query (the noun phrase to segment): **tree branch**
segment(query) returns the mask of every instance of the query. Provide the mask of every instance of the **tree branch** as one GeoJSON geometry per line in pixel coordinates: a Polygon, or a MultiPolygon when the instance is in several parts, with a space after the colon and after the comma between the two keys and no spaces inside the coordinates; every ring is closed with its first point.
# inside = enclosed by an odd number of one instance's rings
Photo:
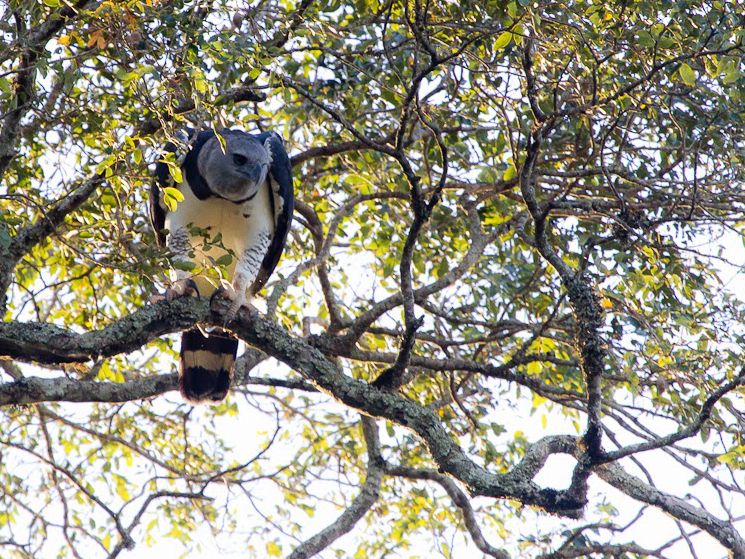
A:
{"type": "Polygon", "coordinates": [[[476,547],[485,554],[498,559],[510,559],[509,554],[502,550],[494,547],[486,541],[479,526],[468,496],[462,491],[452,479],[432,469],[421,469],[386,463],[385,468],[386,474],[411,479],[418,479],[434,481],[441,485],[453,502],[460,510],[466,527],[476,547]]]}
{"type": "Polygon", "coordinates": [[[433,458],[443,470],[465,483],[473,494],[502,498],[512,498],[554,513],[577,517],[586,501],[576,499],[576,495],[550,489],[542,489],[531,481],[504,474],[492,474],[473,462],[453,440],[440,422],[436,413],[396,395],[378,390],[367,383],[346,376],[317,349],[302,339],[292,337],[280,327],[244,310],[225,326],[226,302],[217,300],[218,308],[212,313],[206,299],[182,298],[170,302],[161,301],[125,317],[101,330],[80,334],[47,324],[3,323],[0,327],[0,356],[51,363],[84,361],[93,357],[108,356],[137,349],[160,335],[186,329],[199,322],[228,328],[246,342],[300,372],[319,389],[345,404],[369,416],[386,418],[417,433],[429,448],[433,458]]]}
{"type": "Polygon", "coordinates": [[[601,465],[595,470],[598,476],[612,486],[636,500],[650,504],[677,518],[700,528],[715,538],[726,548],[731,550],[733,558],[745,557],[745,539],[729,521],[721,520],[699,507],[695,507],[682,499],[665,493],[629,474],[617,463],[601,465]]]}
{"type": "Polygon", "coordinates": [[[362,425],[367,445],[368,458],[367,475],[360,492],[345,510],[334,522],[299,546],[288,557],[292,559],[302,559],[310,557],[325,549],[340,537],[349,532],[354,526],[370,509],[378,500],[384,472],[379,459],[380,450],[377,429],[373,420],[362,416],[362,425]]]}

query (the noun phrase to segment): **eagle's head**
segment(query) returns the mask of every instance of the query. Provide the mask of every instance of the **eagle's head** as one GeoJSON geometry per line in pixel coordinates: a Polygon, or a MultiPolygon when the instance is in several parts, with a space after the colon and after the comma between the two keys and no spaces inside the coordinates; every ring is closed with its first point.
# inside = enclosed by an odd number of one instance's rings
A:
{"type": "Polygon", "coordinates": [[[198,169],[211,191],[218,196],[231,201],[238,202],[251,198],[265,181],[271,163],[270,154],[266,147],[258,140],[245,133],[229,131],[222,131],[220,135],[224,145],[217,136],[210,139],[205,143],[198,157],[198,169]]]}

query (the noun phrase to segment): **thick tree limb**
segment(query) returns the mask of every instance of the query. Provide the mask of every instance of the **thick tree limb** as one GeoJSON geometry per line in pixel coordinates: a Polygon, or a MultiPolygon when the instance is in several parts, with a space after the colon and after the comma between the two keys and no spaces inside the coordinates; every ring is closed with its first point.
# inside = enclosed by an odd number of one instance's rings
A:
{"type": "MultiPolygon", "coordinates": [[[[163,374],[123,382],[93,381],[64,378],[50,378],[28,377],[5,383],[0,383],[0,406],[13,405],[23,405],[46,402],[105,402],[112,403],[148,399],[178,389],[178,374],[163,374]]],[[[318,392],[315,388],[305,380],[257,377],[246,377],[235,382],[233,387],[244,386],[268,386],[308,392],[318,392]]]]}
{"type": "Polygon", "coordinates": [[[550,205],[539,203],[536,192],[536,168],[544,136],[549,133],[553,125],[553,120],[549,120],[530,135],[525,158],[520,174],[520,187],[523,198],[534,222],[534,246],[544,259],[554,267],[560,276],[567,292],[578,327],[575,337],[581,356],[581,363],[587,387],[588,422],[584,437],[584,441],[589,461],[597,461],[602,453],[601,438],[602,434],[601,413],[602,402],[601,393],[601,381],[607,349],[599,331],[603,324],[604,315],[597,296],[586,278],[566,264],[550,243],[547,231],[550,205]]]}
{"type": "Polygon", "coordinates": [[[617,463],[613,463],[600,466],[595,470],[598,476],[612,486],[634,499],[654,506],[674,517],[700,528],[715,538],[726,548],[731,551],[733,558],[745,558],[745,540],[735,527],[727,520],[720,520],[702,508],[694,506],[682,499],[665,493],[629,474],[617,463]]]}
{"type": "Polygon", "coordinates": [[[68,363],[83,362],[100,357],[106,357],[133,351],[162,335],[186,329],[209,315],[208,303],[204,300],[192,301],[182,298],[169,303],[161,302],[141,309],[100,330],[80,334],[49,324],[9,322],[0,324],[0,357],[8,357],[21,361],[44,363],[68,363]]]}
{"type": "MultiPolygon", "coordinates": [[[[227,326],[240,338],[301,373],[319,389],[345,404],[369,416],[386,418],[417,433],[427,445],[434,459],[443,470],[460,480],[475,494],[499,498],[512,498],[554,513],[575,517],[579,515],[585,504],[584,499],[577,499],[576,495],[550,489],[542,489],[530,480],[518,479],[508,474],[491,474],[467,457],[441,424],[436,413],[396,395],[378,390],[367,383],[345,376],[333,362],[304,340],[292,337],[280,327],[259,317],[252,318],[247,312],[242,312],[227,326]]],[[[0,356],[51,363],[86,361],[90,358],[132,351],[161,335],[185,329],[198,322],[223,326],[225,308],[212,315],[207,301],[187,298],[160,302],[140,310],[101,330],[79,334],[52,325],[40,324],[5,323],[0,326],[0,356]]]]}
{"type": "Polygon", "coordinates": [[[10,383],[0,384],[0,406],[7,405],[20,405],[43,402],[65,401],[70,402],[123,402],[149,398],[179,388],[176,374],[170,375],[161,375],[120,383],[77,380],[65,378],[44,379],[35,377],[21,379],[10,383]]]}

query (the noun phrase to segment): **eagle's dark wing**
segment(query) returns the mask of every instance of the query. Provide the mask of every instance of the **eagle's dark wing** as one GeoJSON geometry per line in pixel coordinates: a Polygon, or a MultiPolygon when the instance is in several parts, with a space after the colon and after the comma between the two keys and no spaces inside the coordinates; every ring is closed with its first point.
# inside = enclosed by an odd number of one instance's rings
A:
{"type": "MultiPolygon", "coordinates": [[[[149,205],[149,211],[151,223],[155,234],[158,247],[164,247],[166,244],[165,221],[167,208],[161,203],[161,191],[165,188],[173,185],[173,179],[170,175],[167,164],[161,161],[158,161],[155,168],[155,180],[151,182],[149,205]]],[[[172,142],[168,142],[163,149],[163,152],[176,153],[176,146],[172,142]]]]}
{"type": "Polygon", "coordinates": [[[268,181],[271,192],[270,198],[275,222],[275,231],[269,249],[262,262],[261,268],[252,288],[252,293],[257,293],[264,285],[275,269],[283,252],[292,221],[294,206],[294,198],[291,163],[280,136],[273,132],[266,132],[256,136],[262,143],[270,146],[272,154],[272,161],[268,181]]]}

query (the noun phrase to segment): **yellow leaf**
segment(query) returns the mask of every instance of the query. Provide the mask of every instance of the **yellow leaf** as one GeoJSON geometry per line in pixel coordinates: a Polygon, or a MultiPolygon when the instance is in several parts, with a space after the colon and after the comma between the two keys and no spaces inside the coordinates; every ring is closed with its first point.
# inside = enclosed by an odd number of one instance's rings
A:
{"type": "Polygon", "coordinates": [[[128,501],[130,500],[130,496],[125,485],[123,481],[118,481],[116,491],[120,498],[121,497],[124,501],[128,501]]]}
{"type": "Polygon", "coordinates": [[[183,180],[181,169],[174,163],[166,160],[168,167],[169,173],[176,183],[181,183],[183,180]]]}
{"type": "Polygon", "coordinates": [[[668,356],[662,356],[657,359],[657,364],[661,367],[665,367],[673,362],[672,358],[668,356]]]}
{"type": "Polygon", "coordinates": [[[87,47],[92,47],[97,41],[100,34],[100,30],[96,30],[91,34],[87,43],[87,47]]]}
{"type": "Polygon", "coordinates": [[[275,543],[274,542],[270,542],[266,544],[266,548],[269,555],[273,557],[277,557],[281,556],[282,552],[281,547],[275,543]]]}
{"type": "Polygon", "coordinates": [[[613,304],[611,300],[607,298],[603,298],[601,301],[601,306],[604,308],[609,309],[613,308],[613,304]]]}
{"type": "Polygon", "coordinates": [[[517,171],[515,166],[514,165],[510,165],[503,175],[503,180],[508,181],[510,180],[516,175],[517,171]]]}
{"type": "Polygon", "coordinates": [[[60,36],[57,40],[58,44],[65,46],[69,44],[72,38],[68,35],[62,35],[64,36],[60,36]]]}
{"type": "Polygon", "coordinates": [[[513,32],[513,37],[512,37],[516,45],[520,45],[522,41],[523,37],[525,33],[522,25],[518,25],[514,27],[513,32]]]}

